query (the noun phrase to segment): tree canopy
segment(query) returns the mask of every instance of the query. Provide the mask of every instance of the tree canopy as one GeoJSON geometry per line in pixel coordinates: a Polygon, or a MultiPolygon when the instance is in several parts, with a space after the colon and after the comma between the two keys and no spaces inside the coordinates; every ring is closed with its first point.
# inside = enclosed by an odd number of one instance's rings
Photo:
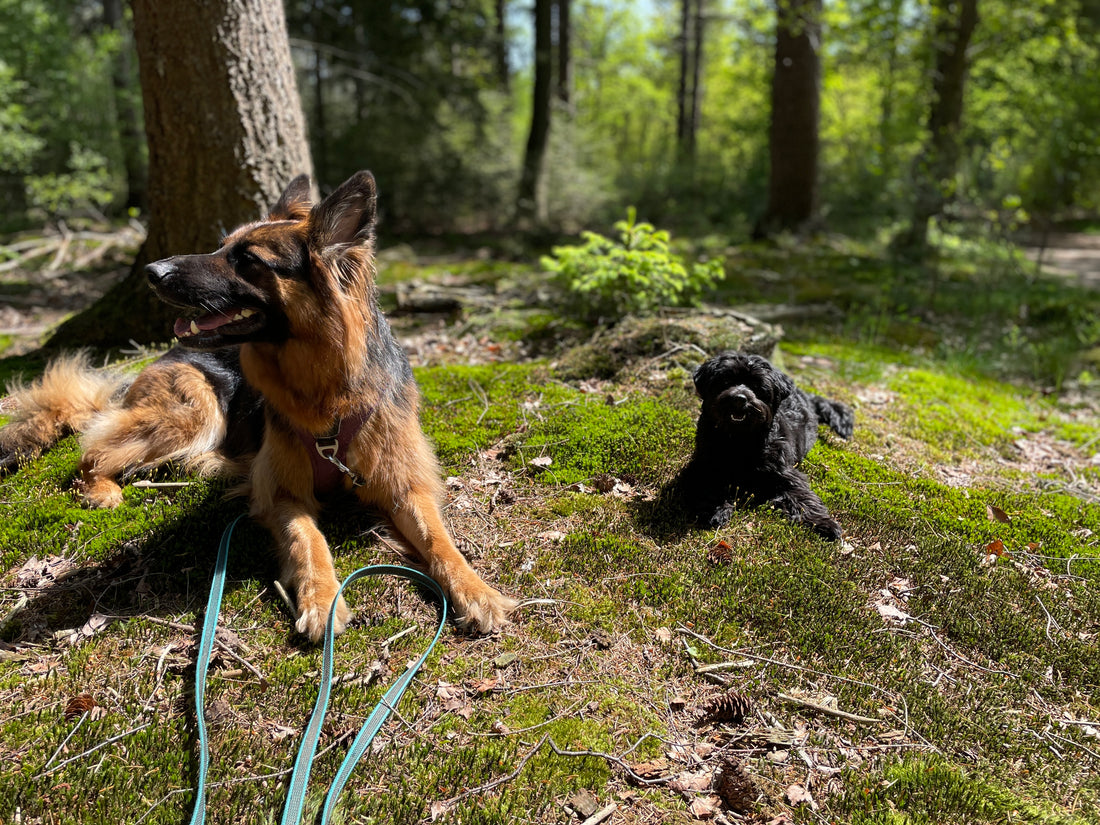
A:
{"type": "MultiPolygon", "coordinates": [[[[378,175],[384,220],[388,228],[437,231],[502,228],[513,216],[531,115],[534,33],[530,4],[494,0],[383,2],[376,0],[289,0],[285,7],[317,176],[329,186],[360,167],[378,175]]],[[[701,58],[684,84],[684,0],[575,0],[554,15],[554,26],[567,25],[569,103],[555,95],[554,109],[568,109],[569,117],[553,117],[543,171],[546,224],[557,229],[609,223],[630,203],[648,218],[677,228],[743,232],[766,210],[771,102],[777,6],[764,0],[716,0],[689,4],[701,58]],[[682,86],[691,90],[694,117],[689,170],[682,162],[682,86]]],[[[1100,189],[1100,48],[1100,4],[1091,2],[980,0],[980,20],[966,49],[969,70],[958,134],[958,163],[950,184],[952,214],[1000,220],[1053,219],[1096,211],[1100,189]]],[[[0,187],[16,208],[5,212],[6,222],[41,221],[74,210],[121,210],[128,199],[121,111],[111,83],[118,51],[132,48],[123,26],[111,27],[103,3],[92,0],[0,0],[0,187]]],[[[914,162],[928,142],[938,37],[933,0],[830,0],[822,5],[817,209],[825,222],[844,228],[905,219],[916,190],[914,162]]]]}

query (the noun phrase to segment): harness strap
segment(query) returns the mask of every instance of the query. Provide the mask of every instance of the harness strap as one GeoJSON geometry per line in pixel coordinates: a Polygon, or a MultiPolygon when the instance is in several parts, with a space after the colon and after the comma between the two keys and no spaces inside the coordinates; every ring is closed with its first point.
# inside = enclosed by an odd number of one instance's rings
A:
{"type": "MultiPolygon", "coordinates": [[[[438,628],[424,653],[394,683],[371,712],[342,762],[326,795],[318,822],[322,825],[328,823],[338,798],[355,767],[438,641],[444,628],[448,606],[446,595],[436,580],[417,570],[394,565],[373,565],[357,569],[344,580],[333,603],[334,607],[346,587],[367,576],[395,575],[425,586],[440,598],[442,606],[438,628]]],[[[220,544],[200,642],[196,669],[195,704],[200,751],[198,776],[191,825],[203,825],[205,818],[205,778],[209,760],[203,704],[206,675],[214,641],[224,585],[230,539],[234,528],[244,514],[232,521],[224,531],[220,544]]],[[[321,682],[315,705],[297,754],[280,825],[296,825],[300,823],[306,799],[306,790],[330,697],[334,654],[334,613],[330,611],[325,634],[321,682]]]]}
{"type": "Polygon", "coordinates": [[[375,408],[371,406],[363,409],[350,416],[338,419],[328,434],[316,435],[298,427],[293,427],[294,431],[305,446],[309,457],[313,473],[315,493],[329,493],[339,484],[341,473],[350,477],[354,486],[361,486],[366,482],[346,465],[348,447],[373,413],[375,408]]]}

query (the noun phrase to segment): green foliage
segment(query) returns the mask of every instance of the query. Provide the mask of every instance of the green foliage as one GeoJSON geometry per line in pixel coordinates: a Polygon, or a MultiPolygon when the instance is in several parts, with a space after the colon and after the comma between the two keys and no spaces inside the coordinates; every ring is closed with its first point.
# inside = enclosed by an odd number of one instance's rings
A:
{"type": "Polygon", "coordinates": [[[592,320],[620,318],[628,314],[647,314],[663,306],[686,306],[696,304],[704,290],[715,285],[724,275],[721,260],[712,260],[686,266],[681,257],[669,252],[669,231],[658,230],[648,222],[637,222],[635,207],[629,207],[627,219],[614,223],[621,239],[619,243],[592,231],[583,232],[583,245],[553,247],[553,255],[541,258],[542,266],[554,274],[554,280],[566,291],[566,312],[592,320]]]}

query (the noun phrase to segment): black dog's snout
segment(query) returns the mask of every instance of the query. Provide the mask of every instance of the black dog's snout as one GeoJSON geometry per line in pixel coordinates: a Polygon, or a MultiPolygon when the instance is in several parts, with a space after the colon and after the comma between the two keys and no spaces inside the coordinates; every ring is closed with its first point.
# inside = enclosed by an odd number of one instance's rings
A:
{"type": "Polygon", "coordinates": [[[145,273],[150,285],[155,286],[162,284],[165,281],[175,272],[175,266],[168,260],[162,260],[148,264],[145,268],[145,273]]]}
{"type": "Polygon", "coordinates": [[[749,391],[743,388],[736,388],[723,392],[719,397],[718,401],[721,406],[731,412],[742,412],[751,406],[753,398],[749,391]]]}

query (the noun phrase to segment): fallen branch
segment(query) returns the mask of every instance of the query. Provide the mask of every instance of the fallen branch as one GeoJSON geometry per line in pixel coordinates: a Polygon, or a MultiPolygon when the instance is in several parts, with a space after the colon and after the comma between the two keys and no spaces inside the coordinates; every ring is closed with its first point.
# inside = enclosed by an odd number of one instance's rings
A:
{"type": "Polygon", "coordinates": [[[106,746],[129,736],[150,726],[153,722],[146,722],[146,723],[110,738],[91,748],[75,756],[69,758],[59,763],[52,768],[43,771],[34,777],[32,781],[40,779],[48,775],[53,773],[71,762],[81,759],[97,751],[106,746]]]}
{"type": "Polygon", "coordinates": [[[677,776],[671,775],[649,779],[634,772],[628,764],[620,757],[607,753],[587,750],[579,751],[561,750],[552,739],[544,736],[544,740],[548,740],[550,746],[556,755],[574,757],[597,757],[620,767],[630,778],[634,782],[640,785],[653,785],[662,784],[672,781],[677,776]]]}
{"type": "Polygon", "coordinates": [[[825,704],[787,694],[781,693],[777,695],[779,699],[833,716],[855,722],[875,724],[882,724],[885,720],[861,716],[843,711],[825,704]]]}

